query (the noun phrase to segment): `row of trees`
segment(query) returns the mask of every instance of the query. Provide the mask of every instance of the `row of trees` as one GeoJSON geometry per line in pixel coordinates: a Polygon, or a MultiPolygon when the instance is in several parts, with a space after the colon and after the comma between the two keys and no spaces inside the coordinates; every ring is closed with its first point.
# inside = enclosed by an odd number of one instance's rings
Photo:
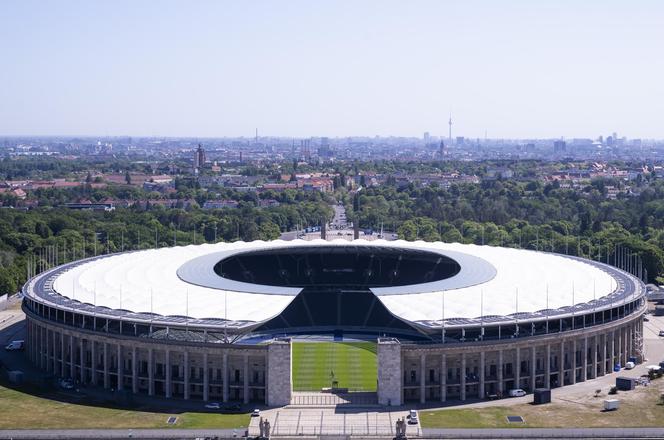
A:
{"type": "Polygon", "coordinates": [[[167,209],[157,206],[149,210],[129,209],[118,209],[108,212],[74,211],[61,208],[44,208],[27,211],[8,209],[0,209],[0,293],[14,293],[26,280],[29,263],[32,267],[43,268],[47,266],[46,260],[62,262],[93,255],[137,249],[241,240],[245,241],[278,239],[282,231],[294,229],[298,225],[317,225],[330,220],[333,214],[329,205],[324,202],[303,201],[267,209],[259,209],[250,204],[244,204],[238,209],[229,209],[205,211],[200,209],[167,209]]]}
{"type": "Polygon", "coordinates": [[[639,195],[622,196],[613,200],[606,197],[604,190],[606,182],[596,180],[580,191],[565,189],[537,182],[493,181],[477,184],[453,185],[447,189],[438,186],[418,187],[411,185],[403,188],[387,185],[363,189],[354,203],[346,196],[349,218],[359,221],[362,228],[396,230],[401,238],[409,240],[441,241],[511,246],[559,252],[588,257],[605,256],[618,246],[624,246],[642,254],[651,282],[664,275],[664,182],[654,182],[642,189],[639,195]]]}

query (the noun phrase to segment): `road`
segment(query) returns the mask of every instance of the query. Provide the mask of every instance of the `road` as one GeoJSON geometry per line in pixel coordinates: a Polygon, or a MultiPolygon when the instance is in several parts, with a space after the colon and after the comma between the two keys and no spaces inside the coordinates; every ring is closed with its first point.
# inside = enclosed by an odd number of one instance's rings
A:
{"type": "Polygon", "coordinates": [[[337,230],[342,229],[346,229],[348,226],[345,207],[342,205],[336,204],[331,206],[334,211],[334,216],[330,225],[330,230],[335,229],[337,230]]]}

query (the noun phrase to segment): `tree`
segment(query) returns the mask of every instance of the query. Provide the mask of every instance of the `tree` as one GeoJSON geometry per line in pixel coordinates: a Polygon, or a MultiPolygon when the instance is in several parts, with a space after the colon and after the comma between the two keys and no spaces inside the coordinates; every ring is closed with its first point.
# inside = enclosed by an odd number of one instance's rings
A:
{"type": "Polygon", "coordinates": [[[127,185],[131,185],[131,176],[128,170],[125,173],[125,181],[127,185]]]}
{"type": "Polygon", "coordinates": [[[398,234],[401,239],[408,241],[415,241],[417,238],[417,228],[415,224],[412,220],[408,220],[402,224],[398,229],[398,234]]]}
{"type": "Polygon", "coordinates": [[[4,268],[0,268],[0,295],[6,294],[11,295],[17,292],[17,286],[16,281],[14,276],[8,269],[4,268]]]}
{"type": "Polygon", "coordinates": [[[281,233],[279,226],[271,222],[264,222],[259,225],[258,232],[258,239],[267,241],[274,240],[278,239],[281,233]]]}

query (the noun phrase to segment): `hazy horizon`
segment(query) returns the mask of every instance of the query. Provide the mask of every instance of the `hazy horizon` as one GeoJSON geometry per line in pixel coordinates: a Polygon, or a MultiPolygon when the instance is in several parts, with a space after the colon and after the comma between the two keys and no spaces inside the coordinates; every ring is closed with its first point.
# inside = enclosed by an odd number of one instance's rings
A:
{"type": "Polygon", "coordinates": [[[0,3],[0,47],[5,63],[0,75],[0,136],[116,136],[216,138],[260,135],[279,137],[420,136],[427,130],[433,136],[447,136],[450,111],[453,119],[453,136],[499,139],[592,138],[617,132],[619,137],[664,139],[664,57],[660,56],[664,37],[664,3],[654,1],[514,2],[463,1],[272,2],[76,1],[51,2],[7,1],[0,3]]]}

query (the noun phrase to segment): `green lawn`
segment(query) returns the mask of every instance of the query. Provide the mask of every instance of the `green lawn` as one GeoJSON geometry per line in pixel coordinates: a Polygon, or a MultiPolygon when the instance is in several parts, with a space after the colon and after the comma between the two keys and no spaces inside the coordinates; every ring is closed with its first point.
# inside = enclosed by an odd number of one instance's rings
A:
{"type": "Polygon", "coordinates": [[[235,415],[191,412],[179,413],[173,413],[100,407],[81,404],[69,403],[36,396],[12,389],[0,386],[0,429],[19,429],[23,428],[46,429],[121,428],[200,428],[204,429],[221,428],[247,428],[250,419],[249,414],[239,414],[235,415]],[[179,417],[175,426],[167,425],[166,420],[171,416],[179,417]]]}
{"type": "Polygon", "coordinates": [[[293,386],[296,391],[319,391],[322,387],[331,387],[331,374],[333,373],[340,387],[349,389],[353,391],[376,391],[377,369],[376,344],[368,342],[355,342],[351,343],[333,342],[295,342],[292,347],[293,353],[293,386]]]}

